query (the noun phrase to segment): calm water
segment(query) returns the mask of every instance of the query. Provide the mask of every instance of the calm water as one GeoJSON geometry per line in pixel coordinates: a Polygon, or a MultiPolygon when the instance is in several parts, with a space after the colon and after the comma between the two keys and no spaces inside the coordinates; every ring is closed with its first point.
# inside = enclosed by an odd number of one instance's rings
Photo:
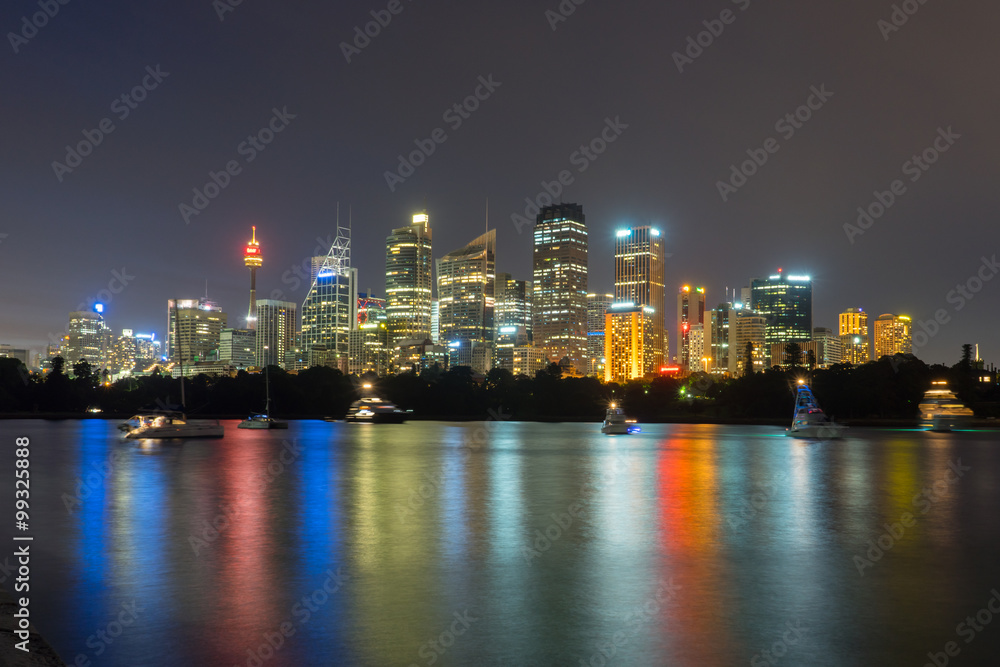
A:
{"type": "Polygon", "coordinates": [[[377,426],[301,422],[286,432],[240,431],[229,421],[225,440],[152,445],[123,441],[112,422],[1,422],[5,544],[12,545],[13,438],[31,436],[32,607],[35,624],[68,663],[83,655],[95,665],[127,666],[274,665],[925,665],[935,653],[940,665],[997,664],[1000,622],[986,606],[1000,582],[1000,433],[972,432],[943,435],[901,430],[853,430],[849,439],[825,444],[786,439],[779,427],[649,425],[641,435],[612,438],[600,435],[598,424],[435,423],[377,426]],[[971,614],[978,631],[961,624],[971,614]]]}

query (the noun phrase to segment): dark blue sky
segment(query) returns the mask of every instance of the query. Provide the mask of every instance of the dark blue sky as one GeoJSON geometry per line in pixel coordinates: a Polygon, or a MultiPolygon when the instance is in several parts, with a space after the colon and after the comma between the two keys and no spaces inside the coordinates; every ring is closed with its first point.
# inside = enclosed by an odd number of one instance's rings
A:
{"type": "Polygon", "coordinates": [[[985,0],[926,3],[891,33],[877,22],[891,19],[893,3],[868,0],[781,2],[715,0],[677,9],[673,3],[589,0],[551,28],[559,2],[458,3],[401,0],[399,14],[348,63],[341,45],[390,2],[303,3],[245,0],[221,20],[211,0],[142,3],[70,1],[28,40],[10,39],[39,8],[37,1],[15,0],[0,8],[0,88],[3,92],[0,259],[4,289],[0,341],[40,349],[65,327],[68,312],[101,293],[124,268],[128,284],[108,303],[109,324],[164,334],[166,300],[211,294],[239,325],[245,313],[249,280],[240,253],[254,223],[265,254],[257,289],[301,303],[306,287],[295,285],[290,270],[335,233],[335,208],[353,209],[354,257],[363,288],[383,291],[384,237],[427,203],[438,257],[483,233],[487,197],[491,224],[498,229],[498,270],[530,278],[531,236],[510,220],[565,169],[572,178],[562,198],[584,204],[591,233],[591,290],[611,289],[613,231],[618,225],[655,222],[668,239],[668,295],[684,282],[706,285],[712,306],[730,289],[781,268],[815,277],[815,326],[836,327],[836,314],[850,305],[927,320],[943,310],[949,321],[916,353],[929,361],[956,361],[963,342],[979,342],[986,359],[996,362],[1000,279],[987,282],[971,301],[950,292],[982,271],[982,257],[997,254],[998,93],[992,79],[1000,51],[994,32],[1000,8],[985,0]],[[439,127],[446,138],[410,177],[390,191],[384,175],[439,127]],[[233,159],[239,172],[188,225],[178,209],[233,159]],[[724,202],[717,185],[771,137],[767,162],[724,202]],[[849,238],[844,228],[897,179],[900,196],[863,234],[849,238]],[[915,182],[903,165],[950,127],[959,137],[915,182]],[[115,127],[70,173],[52,167],[107,117],[115,127]],[[727,23],[710,24],[719,35],[679,71],[675,54],[725,10],[727,23]],[[239,146],[285,108],[294,117],[263,151],[239,146]],[[499,84],[467,119],[444,113],[491,78],[499,84]],[[798,128],[775,124],[809,100],[812,86],[831,92],[798,128]],[[572,154],[601,135],[608,119],[620,121],[614,142],[595,160],[572,154]],[[150,89],[134,108],[119,99],[145,80],[150,89]]]}

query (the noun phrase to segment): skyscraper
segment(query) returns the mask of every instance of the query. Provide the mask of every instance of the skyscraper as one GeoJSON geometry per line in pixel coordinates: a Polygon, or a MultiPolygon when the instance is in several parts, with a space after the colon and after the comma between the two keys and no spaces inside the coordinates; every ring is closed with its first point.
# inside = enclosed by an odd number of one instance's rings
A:
{"type": "Polygon", "coordinates": [[[588,352],[587,375],[605,378],[606,313],[614,300],[614,294],[588,294],[588,352]]]}
{"type": "Polygon", "coordinates": [[[535,345],[546,349],[550,358],[558,362],[566,356],[578,371],[585,371],[587,354],[588,233],[582,206],[575,204],[560,204],[543,208],[538,215],[533,233],[533,334],[535,345]]]}
{"type": "Polygon", "coordinates": [[[437,261],[437,271],[439,314],[439,339],[453,351],[452,366],[470,366],[479,373],[488,371],[492,363],[492,344],[494,340],[495,292],[496,230],[490,230],[465,246],[446,255],[437,261]]]}
{"type": "Polygon", "coordinates": [[[650,320],[651,330],[647,336],[648,346],[642,353],[644,375],[657,373],[667,359],[667,338],[665,334],[665,298],[664,275],[665,252],[661,231],[648,225],[617,230],[615,245],[615,284],[614,297],[616,303],[630,303],[642,308],[645,316],[650,320]]]}
{"type": "Polygon", "coordinates": [[[350,254],[351,242],[350,229],[340,226],[338,215],[337,236],[326,257],[319,266],[313,283],[302,305],[302,348],[307,353],[315,345],[325,346],[325,353],[333,355],[335,366],[346,372],[349,352],[349,333],[357,327],[358,294],[357,289],[357,271],[350,266],[350,254]]]}
{"type": "Polygon", "coordinates": [[[647,357],[647,351],[655,349],[654,308],[647,306],[637,306],[631,302],[612,303],[605,316],[605,381],[622,383],[630,380],[643,378],[648,372],[651,365],[647,357]]]}
{"type": "Polygon", "coordinates": [[[682,369],[690,370],[692,362],[689,347],[690,328],[697,324],[705,325],[705,313],[706,293],[705,288],[686,285],[679,290],[677,306],[678,340],[678,362],[682,369]]]}
{"type": "Polygon", "coordinates": [[[227,326],[227,316],[218,305],[206,297],[201,299],[168,300],[168,319],[167,354],[170,361],[188,363],[207,361],[219,349],[221,330],[227,326]]]}
{"type": "Polygon", "coordinates": [[[108,367],[110,358],[114,347],[113,335],[104,320],[99,303],[93,311],[74,311],[69,314],[66,343],[62,352],[67,371],[71,370],[72,365],[82,360],[86,360],[95,374],[108,367]]]}
{"type": "Polygon", "coordinates": [[[532,310],[532,281],[514,280],[510,273],[498,273],[496,277],[495,297],[496,301],[495,314],[495,330],[506,327],[522,327],[529,343],[532,339],[532,329],[533,325],[532,310]]]}
{"type": "Polygon", "coordinates": [[[256,357],[257,365],[263,367],[271,365],[284,366],[286,352],[294,350],[296,345],[297,304],[290,302],[266,299],[257,301],[256,357]]]}
{"type": "Polygon", "coordinates": [[[747,360],[746,353],[747,343],[751,343],[754,372],[760,372],[764,370],[769,362],[769,348],[765,345],[767,318],[746,309],[735,311],[735,319],[730,324],[735,330],[731,337],[730,372],[737,377],[745,376],[745,367],[747,360]]]}
{"type": "Polygon", "coordinates": [[[860,308],[849,308],[839,315],[839,333],[841,344],[842,362],[857,365],[863,364],[871,360],[869,340],[868,315],[860,308]]]}
{"type": "Polygon", "coordinates": [[[251,330],[255,328],[256,307],[256,272],[258,268],[262,266],[262,256],[259,244],[256,240],[255,233],[256,227],[252,226],[252,239],[247,245],[245,249],[244,258],[245,265],[250,269],[251,280],[250,289],[250,301],[247,318],[247,328],[251,330]]]}
{"type": "Polygon", "coordinates": [[[387,322],[386,299],[374,297],[370,293],[359,293],[357,301],[357,321],[359,326],[367,323],[376,322],[387,322]]]}
{"type": "Polygon", "coordinates": [[[842,348],[839,335],[830,328],[816,327],[813,331],[813,341],[817,342],[821,351],[817,356],[817,362],[819,366],[828,368],[833,365],[841,363],[842,355],[842,348]]]}
{"type": "Polygon", "coordinates": [[[767,318],[766,343],[769,349],[772,344],[786,344],[790,342],[806,342],[812,339],[812,284],[810,276],[785,275],[780,269],[778,275],[752,280],[751,291],[751,309],[757,314],[767,318]]]}
{"type": "Polygon", "coordinates": [[[386,296],[390,347],[395,347],[403,340],[426,340],[431,334],[433,286],[432,234],[427,213],[413,215],[413,221],[411,225],[393,230],[386,243],[386,296]]]}
{"type": "Polygon", "coordinates": [[[907,316],[898,316],[891,314],[883,314],[874,322],[874,359],[878,360],[883,356],[892,356],[896,354],[912,354],[912,319],[907,316]]]}
{"type": "Polygon", "coordinates": [[[229,362],[238,369],[245,369],[256,365],[256,330],[244,329],[223,328],[220,334],[219,361],[224,362],[229,362]]]}
{"type": "Polygon", "coordinates": [[[742,309],[742,303],[738,309],[733,302],[727,302],[718,305],[710,314],[709,345],[710,355],[712,359],[711,366],[714,371],[722,373],[732,373],[735,369],[730,366],[730,338],[732,330],[733,311],[742,309]]]}

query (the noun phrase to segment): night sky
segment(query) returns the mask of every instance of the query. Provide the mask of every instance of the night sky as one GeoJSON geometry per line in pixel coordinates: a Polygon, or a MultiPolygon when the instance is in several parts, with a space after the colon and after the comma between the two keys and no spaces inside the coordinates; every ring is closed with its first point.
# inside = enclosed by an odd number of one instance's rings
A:
{"type": "Polygon", "coordinates": [[[167,299],[209,295],[226,309],[231,325],[243,325],[250,285],[241,250],[255,224],[266,262],[258,274],[258,298],[278,296],[301,304],[307,288],[290,270],[334,237],[336,204],[353,211],[353,263],[360,271],[360,289],[384,293],[384,238],[425,205],[431,216],[436,258],[469,242],[489,225],[498,229],[498,269],[530,280],[532,235],[512,222],[564,169],[572,179],[561,199],[584,205],[590,232],[590,290],[611,291],[613,231],[621,225],[655,223],[667,238],[668,329],[674,331],[673,295],[683,282],[707,286],[710,308],[725,298],[723,292],[782,269],[814,277],[814,325],[836,328],[836,314],[850,306],[929,319],[940,309],[948,322],[915,353],[926,361],[955,363],[964,342],[979,343],[985,359],[996,362],[1000,279],[986,282],[970,302],[950,290],[1000,270],[982,262],[1000,252],[996,221],[1000,96],[993,78],[1000,54],[1000,5],[986,0],[903,2],[914,14],[895,30],[892,2],[867,0],[806,2],[747,0],[690,3],[585,1],[557,22],[558,2],[449,3],[418,0],[331,3],[246,0],[220,16],[223,1],[68,2],[24,41],[22,17],[40,12],[37,0],[10,0],[0,8],[3,172],[0,181],[0,263],[3,281],[0,341],[43,351],[50,335],[64,331],[69,311],[98,297],[121,272],[129,283],[107,303],[109,326],[164,333],[167,299]],[[411,176],[390,190],[384,175],[439,128],[446,138],[411,176]],[[779,149],[725,202],[717,184],[769,140],[779,149]],[[179,208],[232,160],[240,172],[187,224],[179,208]],[[341,44],[390,5],[399,12],[348,64],[341,44]],[[107,117],[115,128],[70,172],[52,167],[107,117]],[[861,234],[844,229],[899,178],[894,204],[861,234]],[[272,121],[275,109],[294,116],[261,152],[241,144],[272,121]],[[476,91],[481,79],[493,81],[491,93],[467,119],[444,113],[476,91]],[[948,148],[927,171],[904,165],[952,128],[948,148]],[[676,56],[707,26],[721,33],[679,70],[676,56]],[[775,124],[809,100],[813,89],[827,91],[799,128],[775,124]],[[574,153],[603,133],[616,139],[594,161],[574,153]],[[151,89],[133,109],[120,99],[145,80],[151,89]]]}

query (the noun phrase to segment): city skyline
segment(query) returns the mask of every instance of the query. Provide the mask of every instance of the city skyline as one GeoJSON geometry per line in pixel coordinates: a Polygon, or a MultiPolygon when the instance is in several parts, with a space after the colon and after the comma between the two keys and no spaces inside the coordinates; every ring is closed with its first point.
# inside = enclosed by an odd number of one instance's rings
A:
{"type": "MultiPolygon", "coordinates": [[[[299,8],[241,5],[221,16],[208,6],[68,5],[24,44],[8,45],[5,90],[14,91],[2,135],[12,159],[4,164],[0,261],[17,288],[4,295],[0,342],[41,350],[79,304],[111,294],[107,315],[113,326],[160,331],[165,300],[210,295],[234,315],[246,311],[246,269],[238,270],[249,227],[256,225],[267,258],[257,277],[259,297],[303,302],[309,281],[294,270],[307,258],[326,253],[335,237],[335,202],[354,206],[354,257],[363,287],[385,294],[378,270],[385,236],[414,210],[430,209],[441,248],[457,246],[478,234],[483,203],[488,197],[499,249],[497,271],[529,277],[532,211],[549,199],[585,204],[594,246],[622,227],[653,224],[665,233],[668,293],[679,279],[706,287],[710,300],[778,267],[814,278],[817,325],[833,327],[841,309],[859,303],[873,313],[908,313],[917,327],[943,310],[949,319],[921,352],[930,361],[951,361],[963,342],[979,342],[986,357],[994,353],[985,334],[1000,326],[1000,315],[989,307],[997,280],[966,296],[954,290],[992,268],[995,201],[982,184],[995,180],[996,162],[984,147],[1000,141],[992,112],[1000,93],[982,85],[971,64],[986,61],[1000,49],[987,33],[1000,8],[970,3],[968,13],[923,6],[920,15],[888,35],[879,27],[892,8],[851,0],[830,7],[790,8],[754,2],[731,4],[736,21],[706,47],[689,47],[719,8],[638,3],[624,7],[587,4],[553,24],[534,2],[461,9],[410,5],[370,45],[347,58],[341,46],[370,19],[369,8],[337,5],[299,8]],[[122,40],[124,35],[143,34],[151,24],[185,39],[122,40]],[[464,57],[422,47],[428,40],[455,44],[464,57]],[[276,48],[254,48],[266,34],[276,48]],[[374,95],[367,83],[385,80],[374,95]]],[[[589,275],[591,292],[611,289],[613,264],[595,251],[589,275]]],[[[0,10],[0,24],[16,34],[27,9],[13,4],[0,10]]]]}

